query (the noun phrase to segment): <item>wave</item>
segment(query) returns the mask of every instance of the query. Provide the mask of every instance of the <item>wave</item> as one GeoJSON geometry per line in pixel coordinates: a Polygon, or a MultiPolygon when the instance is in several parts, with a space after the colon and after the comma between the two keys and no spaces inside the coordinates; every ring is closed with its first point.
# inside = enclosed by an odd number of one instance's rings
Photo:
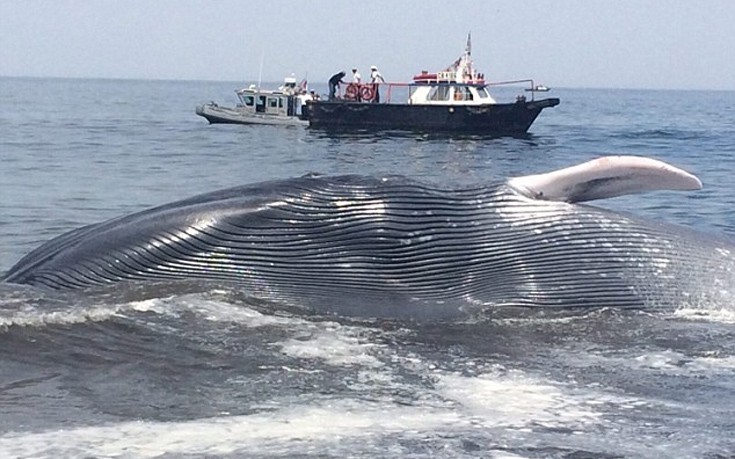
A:
{"type": "Polygon", "coordinates": [[[62,296],[54,300],[46,298],[34,301],[12,298],[0,298],[0,331],[11,326],[41,328],[56,325],[65,325],[104,321],[116,317],[131,317],[137,313],[148,313],[163,316],[177,316],[186,311],[196,314],[205,320],[234,322],[251,327],[256,327],[282,323],[288,321],[282,317],[264,314],[244,306],[215,300],[208,299],[209,295],[218,293],[215,291],[209,294],[191,294],[119,303],[100,300],[96,302],[92,299],[72,299],[68,296],[62,296]]]}
{"type": "MultiPolygon", "coordinates": [[[[133,318],[137,314],[147,313],[172,317],[179,316],[184,312],[192,313],[208,321],[237,323],[242,326],[255,327],[278,325],[302,326],[315,320],[328,321],[336,320],[343,324],[356,323],[372,323],[371,319],[357,319],[349,317],[321,316],[295,306],[264,301],[260,298],[229,290],[216,288],[204,292],[173,294],[168,291],[161,292],[164,296],[126,301],[130,292],[118,292],[112,295],[86,296],[75,293],[59,294],[26,287],[10,289],[0,284],[0,332],[12,326],[41,328],[51,326],[99,322],[121,317],[133,318]]],[[[567,323],[580,320],[600,320],[599,315],[609,313],[612,308],[560,309],[498,307],[489,309],[483,314],[467,319],[461,319],[456,322],[495,320],[510,324],[534,321],[540,323],[567,323]]],[[[674,318],[728,324],[735,324],[735,307],[730,294],[724,291],[717,294],[707,304],[695,304],[683,303],[673,313],[674,318]]],[[[672,315],[671,310],[658,311],[653,308],[646,311],[664,318],[672,315]]],[[[411,322],[395,322],[406,325],[411,322]]]]}
{"type": "Polygon", "coordinates": [[[427,388],[415,383],[410,389],[418,393],[419,402],[410,406],[388,399],[375,399],[345,396],[312,395],[267,401],[259,412],[245,415],[221,414],[217,416],[180,421],[164,422],[151,420],[85,425],[33,432],[10,432],[0,436],[0,453],[5,457],[49,458],[63,456],[95,457],[230,456],[294,457],[424,457],[430,452],[458,457],[521,458],[526,457],[631,457],[654,458],[666,451],[674,455],[696,456],[704,443],[713,448],[712,438],[695,435],[669,439],[651,450],[642,439],[656,431],[649,414],[659,402],[616,394],[599,387],[577,387],[573,384],[541,379],[522,372],[501,367],[473,376],[439,370],[413,358],[400,362],[406,366],[419,364],[434,384],[427,388]],[[647,414],[640,425],[625,416],[638,412],[647,414]]]}
{"type": "MultiPolygon", "coordinates": [[[[659,457],[662,451],[691,456],[725,445],[729,436],[715,436],[696,421],[702,414],[727,416],[729,410],[712,406],[707,396],[685,398],[689,385],[674,386],[674,381],[727,383],[735,364],[728,353],[657,349],[655,340],[642,346],[641,336],[655,336],[667,323],[686,330],[686,323],[670,319],[677,316],[601,309],[567,316],[556,311],[531,311],[521,316],[488,318],[486,322],[405,326],[381,322],[347,323],[327,318],[312,320],[297,315],[264,313],[248,306],[249,298],[216,289],[206,292],[86,307],[79,316],[48,315],[42,324],[86,322],[106,316],[127,326],[121,328],[93,326],[75,334],[75,341],[54,340],[50,356],[38,368],[55,365],[59,389],[2,387],[9,401],[19,393],[58,397],[94,415],[30,425],[29,432],[7,431],[0,436],[0,457],[107,457],[218,456],[421,457],[432,454],[493,457],[659,457]],[[677,423],[677,436],[663,438],[656,423],[677,423]],[[170,327],[164,334],[151,327],[139,335],[129,322],[142,326],[152,323],[170,327]],[[184,377],[183,390],[204,391],[203,398],[190,392],[185,403],[175,393],[184,377]],[[96,356],[100,346],[106,365],[84,363],[86,355],[96,356]],[[653,437],[661,449],[646,449],[653,437]],[[70,381],[80,389],[67,394],[70,381]],[[94,423],[100,412],[109,415],[94,423]],[[164,408],[149,410],[149,404],[164,408]],[[650,385],[650,391],[637,388],[650,385]]],[[[73,304],[55,312],[72,312],[73,304]]],[[[714,421],[713,429],[726,421],[714,421]]]]}
{"type": "Polygon", "coordinates": [[[689,141],[696,141],[702,139],[709,139],[709,135],[706,131],[681,129],[653,128],[655,129],[629,130],[610,134],[610,137],[615,138],[629,140],[666,140],[689,141]]]}
{"type": "Polygon", "coordinates": [[[716,322],[726,324],[735,324],[735,309],[722,306],[713,308],[701,307],[690,307],[686,306],[674,311],[673,315],[677,318],[696,321],[716,322]]]}
{"type": "Polygon", "coordinates": [[[348,456],[355,444],[346,441],[357,438],[375,443],[375,435],[405,432],[411,438],[411,433],[436,429],[458,421],[457,416],[447,409],[428,409],[424,407],[390,407],[378,404],[338,401],[311,406],[301,406],[269,413],[244,416],[225,416],[181,422],[128,422],[103,426],[93,426],[26,434],[12,433],[0,437],[0,450],[4,457],[20,457],[53,458],[61,456],[124,457],[150,458],[165,455],[217,455],[244,454],[301,455],[310,451],[332,455],[340,452],[348,456]]]}
{"type": "MultiPolygon", "coordinates": [[[[604,440],[596,431],[604,422],[604,411],[613,406],[620,408],[641,406],[636,401],[592,391],[579,391],[562,384],[538,380],[518,372],[493,371],[473,377],[433,370],[426,365],[429,376],[436,380],[435,388],[425,389],[414,385],[413,391],[425,392],[419,405],[402,405],[389,400],[363,400],[351,398],[315,397],[298,400],[272,400],[269,405],[279,407],[248,415],[227,415],[176,422],[139,421],[114,423],[98,426],[83,426],[32,433],[13,432],[0,436],[0,452],[5,456],[37,457],[80,456],[106,457],[131,456],[143,458],[165,455],[245,455],[252,454],[293,456],[311,453],[336,457],[353,456],[357,448],[370,456],[377,454],[383,457],[418,457],[427,448],[448,451],[479,450],[484,457],[521,457],[526,446],[518,449],[516,456],[511,445],[544,445],[544,431],[564,430],[577,433],[568,439],[568,448],[582,452],[603,448],[604,440]],[[476,443],[470,440],[479,435],[476,443]]],[[[635,451],[634,441],[627,449],[635,451]]],[[[414,359],[404,364],[417,364],[414,359]]]]}

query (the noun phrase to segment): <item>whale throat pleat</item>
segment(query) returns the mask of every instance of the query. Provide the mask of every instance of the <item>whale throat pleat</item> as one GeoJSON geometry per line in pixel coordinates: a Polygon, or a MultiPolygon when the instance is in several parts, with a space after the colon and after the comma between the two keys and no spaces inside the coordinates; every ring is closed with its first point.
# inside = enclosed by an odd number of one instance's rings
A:
{"type": "Polygon", "coordinates": [[[379,179],[344,177],[340,178],[304,178],[292,183],[278,181],[270,188],[254,192],[252,187],[198,197],[85,229],[84,237],[63,236],[38,249],[8,273],[7,280],[62,289],[74,289],[123,282],[158,280],[206,280],[236,283],[251,291],[273,298],[297,302],[344,301],[360,298],[399,296],[412,301],[437,302],[457,300],[470,304],[493,304],[523,306],[639,306],[660,286],[674,283],[674,269],[698,253],[665,227],[648,227],[631,218],[593,207],[535,200],[504,186],[443,190],[397,178],[379,179]]]}

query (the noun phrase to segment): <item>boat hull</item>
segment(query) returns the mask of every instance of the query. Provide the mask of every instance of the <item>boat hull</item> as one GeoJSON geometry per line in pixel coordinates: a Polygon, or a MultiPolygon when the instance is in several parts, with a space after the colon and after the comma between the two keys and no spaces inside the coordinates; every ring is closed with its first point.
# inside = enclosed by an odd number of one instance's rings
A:
{"type": "Polygon", "coordinates": [[[208,103],[196,107],[196,114],[203,117],[208,120],[210,124],[235,124],[258,125],[307,125],[308,121],[300,119],[296,116],[283,116],[267,114],[255,114],[234,108],[223,107],[213,103],[208,103]]]}
{"type": "Polygon", "coordinates": [[[559,104],[558,97],[533,101],[519,101],[514,103],[474,105],[439,105],[376,103],[372,104],[339,100],[333,101],[313,101],[308,103],[308,119],[310,127],[319,128],[397,129],[402,130],[460,131],[496,134],[525,134],[544,108],[553,107],[559,104]]]}

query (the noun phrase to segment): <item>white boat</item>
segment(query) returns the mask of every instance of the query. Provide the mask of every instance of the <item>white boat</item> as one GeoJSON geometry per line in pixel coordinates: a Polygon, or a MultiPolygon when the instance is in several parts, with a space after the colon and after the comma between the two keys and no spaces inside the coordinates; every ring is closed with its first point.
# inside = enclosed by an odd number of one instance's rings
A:
{"type": "Polygon", "coordinates": [[[195,113],[207,119],[210,124],[249,124],[272,125],[308,125],[305,116],[306,101],[311,100],[313,96],[307,89],[305,79],[297,86],[295,77],[286,77],[283,85],[276,90],[264,90],[254,85],[235,91],[239,101],[235,107],[229,107],[221,106],[214,102],[210,102],[196,107],[195,113]]]}
{"type": "Polygon", "coordinates": [[[537,85],[531,88],[527,88],[526,91],[531,92],[547,92],[551,89],[546,86],[542,85],[537,85]]]}

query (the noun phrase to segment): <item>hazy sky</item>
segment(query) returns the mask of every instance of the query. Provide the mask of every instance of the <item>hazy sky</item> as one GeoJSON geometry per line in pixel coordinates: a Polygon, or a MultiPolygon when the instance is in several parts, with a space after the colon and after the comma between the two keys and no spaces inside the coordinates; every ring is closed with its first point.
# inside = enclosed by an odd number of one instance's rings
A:
{"type": "Polygon", "coordinates": [[[421,69],[437,70],[451,63],[463,50],[467,33],[471,31],[475,64],[491,81],[532,77],[538,82],[555,87],[601,87],[735,90],[735,0],[484,0],[480,2],[427,0],[293,1],[199,0],[0,0],[0,76],[37,76],[256,81],[262,69],[262,81],[278,81],[290,73],[323,82],[334,72],[357,65],[365,76],[375,63],[388,81],[406,81],[421,69]]]}

